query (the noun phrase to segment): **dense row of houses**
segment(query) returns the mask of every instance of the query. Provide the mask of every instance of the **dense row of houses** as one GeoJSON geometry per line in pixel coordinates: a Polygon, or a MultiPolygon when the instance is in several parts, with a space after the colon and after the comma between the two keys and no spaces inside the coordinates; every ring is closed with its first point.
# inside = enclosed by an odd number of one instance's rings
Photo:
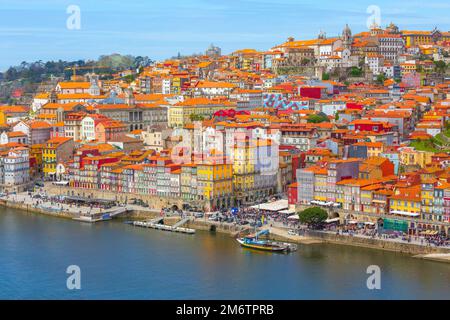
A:
{"type": "Polygon", "coordinates": [[[449,171],[438,166],[397,175],[394,174],[394,166],[387,158],[377,157],[363,161],[356,159],[334,160],[297,171],[297,182],[290,186],[290,203],[306,205],[315,204],[325,204],[339,208],[346,212],[371,215],[376,218],[397,217],[410,219],[411,233],[418,234],[417,230],[431,228],[448,232],[450,220],[450,180],[449,171]]]}
{"type": "Polygon", "coordinates": [[[449,222],[447,206],[450,133],[450,82],[436,70],[435,62],[448,60],[443,54],[449,52],[448,34],[440,31],[401,31],[392,23],[386,29],[373,25],[369,31],[353,34],[347,25],[339,37],[327,37],[324,32],[312,40],[297,40],[293,38],[266,51],[243,49],[224,56],[217,47],[211,46],[205,54],[169,59],[135,70],[121,70],[106,80],[93,73],[75,76],[69,81],[59,81],[48,91],[37,93],[30,106],[0,106],[0,190],[5,191],[25,191],[38,179],[65,181],[73,194],[108,192],[130,199],[138,196],[153,201],[208,210],[254,204],[287,192],[291,206],[331,203],[341,210],[381,216],[389,215],[439,228],[449,222]]]}

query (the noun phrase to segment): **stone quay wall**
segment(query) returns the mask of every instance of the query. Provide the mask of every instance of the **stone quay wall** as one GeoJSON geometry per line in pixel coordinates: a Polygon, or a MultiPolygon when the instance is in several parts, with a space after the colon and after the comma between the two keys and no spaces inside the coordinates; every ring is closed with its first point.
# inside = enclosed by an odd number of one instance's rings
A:
{"type": "Polygon", "coordinates": [[[392,251],[408,254],[417,255],[421,254],[440,253],[449,253],[450,249],[431,246],[425,246],[409,243],[404,243],[380,239],[365,238],[361,237],[335,234],[313,231],[305,232],[307,236],[321,241],[325,243],[339,244],[355,246],[392,251]]]}

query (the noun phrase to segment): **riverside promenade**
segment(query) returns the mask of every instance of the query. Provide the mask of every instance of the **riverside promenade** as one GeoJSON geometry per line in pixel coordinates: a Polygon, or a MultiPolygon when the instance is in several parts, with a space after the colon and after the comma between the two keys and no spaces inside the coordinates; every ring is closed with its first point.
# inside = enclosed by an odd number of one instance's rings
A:
{"type": "MultiPolygon", "coordinates": [[[[265,227],[269,229],[271,239],[296,243],[307,245],[312,245],[322,243],[327,243],[362,247],[383,250],[399,252],[416,256],[422,258],[426,258],[438,261],[450,262],[447,256],[450,252],[450,247],[437,247],[429,245],[424,245],[416,241],[409,242],[398,239],[381,239],[357,234],[351,235],[336,234],[336,232],[318,231],[307,230],[297,236],[289,232],[292,228],[285,226],[281,223],[273,221],[268,221],[270,224],[265,227]],[[432,254],[440,254],[441,256],[432,257],[432,254]]],[[[0,205],[30,212],[71,219],[80,215],[80,213],[101,213],[103,209],[83,206],[77,206],[49,201],[34,199],[27,193],[19,193],[0,198],[0,205]]],[[[233,223],[210,221],[205,218],[193,218],[186,225],[186,227],[198,230],[211,231],[229,234],[230,236],[234,237],[251,233],[253,228],[246,226],[240,226],[233,223]]],[[[128,213],[126,218],[138,220],[144,220],[156,217],[160,215],[160,211],[135,205],[127,205],[128,213]]],[[[169,225],[175,224],[182,219],[180,216],[164,216],[165,223],[169,225]]]]}

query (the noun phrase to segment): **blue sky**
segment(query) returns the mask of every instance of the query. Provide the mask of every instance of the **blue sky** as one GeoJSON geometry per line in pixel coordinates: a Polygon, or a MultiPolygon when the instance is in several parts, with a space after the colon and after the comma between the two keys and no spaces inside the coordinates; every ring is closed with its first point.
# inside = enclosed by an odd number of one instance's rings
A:
{"type": "Polygon", "coordinates": [[[446,31],[450,30],[450,2],[442,0],[419,1],[415,0],[360,0],[356,1],[332,0],[139,0],[0,0],[0,71],[23,61],[62,59],[70,60],[96,58],[100,55],[113,53],[145,55],[158,60],[175,55],[179,52],[186,54],[203,51],[211,43],[220,46],[225,54],[241,48],[254,48],[262,51],[282,42],[290,36],[300,39],[314,38],[323,29],[329,37],[339,34],[347,22],[355,33],[367,29],[366,22],[370,15],[366,10],[371,5],[379,5],[381,12],[381,22],[383,26],[393,21],[402,29],[431,29],[435,27],[446,31]],[[81,11],[81,30],[68,30],[65,24],[69,16],[65,11],[69,5],[78,5],[81,11]]]}

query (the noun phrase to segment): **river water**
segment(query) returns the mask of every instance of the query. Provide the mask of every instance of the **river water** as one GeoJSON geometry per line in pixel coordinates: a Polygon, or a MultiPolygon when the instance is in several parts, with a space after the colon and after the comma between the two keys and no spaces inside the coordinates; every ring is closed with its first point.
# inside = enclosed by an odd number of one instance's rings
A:
{"type": "Polygon", "coordinates": [[[16,210],[0,208],[0,299],[7,299],[450,299],[450,264],[420,260],[401,254],[361,248],[335,245],[300,245],[297,252],[290,254],[273,254],[241,248],[233,239],[226,235],[198,232],[194,236],[133,227],[117,221],[91,225],[67,220],[26,213],[16,210]],[[70,275],[65,272],[69,265],[78,265],[81,271],[81,290],[69,290],[65,283],[70,275]],[[369,276],[366,272],[369,265],[378,265],[381,270],[381,290],[369,290],[366,283],[369,276]]]}

